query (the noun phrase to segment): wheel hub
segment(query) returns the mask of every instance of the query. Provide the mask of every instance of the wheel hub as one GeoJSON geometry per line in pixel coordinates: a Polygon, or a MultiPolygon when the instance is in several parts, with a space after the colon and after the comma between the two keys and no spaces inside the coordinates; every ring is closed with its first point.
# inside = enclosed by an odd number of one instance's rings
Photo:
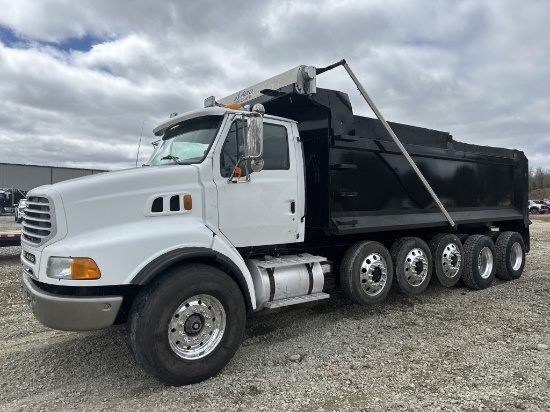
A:
{"type": "Polygon", "coordinates": [[[458,248],[454,243],[449,243],[444,249],[442,261],[443,268],[445,276],[452,278],[457,274],[459,270],[461,265],[462,257],[458,248]]]}
{"type": "Polygon", "coordinates": [[[512,270],[517,271],[519,270],[523,262],[523,250],[521,246],[518,242],[515,242],[512,246],[510,252],[510,264],[512,268],[512,270]]]}
{"type": "Polygon", "coordinates": [[[414,248],[410,250],[406,257],[404,266],[407,282],[412,286],[417,286],[421,284],[425,279],[428,273],[428,262],[425,253],[419,248],[414,248]]]}
{"type": "Polygon", "coordinates": [[[179,306],[173,314],[168,325],[168,333],[169,343],[171,348],[177,356],[187,360],[192,360],[201,358],[212,352],[219,344],[223,336],[226,325],[226,314],[223,306],[215,297],[207,295],[197,295],[188,299],[179,306]]]}
{"type": "Polygon", "coordinates": [[[200,315],[195,314],[190,316],[189,317],[185,322],[184,327],[185,334],[186,333],[189,335],[194,335],[198,333],[201,331],[204,325],[204,320],[202,316],[200,315]]]}
{"type": "Polygon", "coordinates": [[[480,252],[478,258],[478,269],[480,276],[484,279],[488,278],[492,272],[493,264],[493,254],[489,247],[484,247],[480,252]]]}
{"type": "Polygon", "coordinates": [[[375,296],[383,290],[386,283],[388,274],[387,271],[387,263],[381,255],[377,253],[371,253],[365,259],[361,267],[361,275],[360,273],[361,287],[365,293],[370,296],[375,296]]]}

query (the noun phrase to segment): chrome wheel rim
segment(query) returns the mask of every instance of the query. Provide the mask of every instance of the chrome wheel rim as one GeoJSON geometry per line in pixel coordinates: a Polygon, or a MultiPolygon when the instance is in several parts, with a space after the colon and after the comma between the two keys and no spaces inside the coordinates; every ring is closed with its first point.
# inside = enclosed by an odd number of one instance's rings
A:
{"type": "Polygon", "coordinates": [[[181,358],[188,360],[192,360],[202,358],[212,352],[219,344],[223,336],[226,326],[226,314],[222,305],[215,297],[207,295],[197,295],[188,299],[179,306],[172,316],[168,326],[168,338],[170,346],[174,353],[181,358]]]}
{"type": "Polygon", "coordinates": [[[483,279],[487,279],[490,275],[492,271],[493,265],[493,254],[489,247],[484,247],[480,252],[478,259],[478,270],[480,275],[483,279]]]}
{"type": "Polygon", "coordinates": [[[360,278],[362,290],[369,296],[375,296],[382,292],[387,282],[388,277],[387,262],[379,253],[370,253],[365,259],[362,264],[360,278]]]}
{"type": "Polygon", "coordinates": [[[512,246],[510,252],[510,264],[512,268],[513,271],[518,271],[520,268],[523,262],[523,250],[519,242],[515,242],[512,246]]]}
{"type": "Polygon", "coordinates": [[[443,252],[442,261],[444,275],[449,278],[453,278],[457,275],[459,271],[461,266],[462,258],[460,251],[454,243],[450,243],[446,245],[443,252]]]}
{"type": "Polygon", "coordinates": [[[428,261],[425,254],[423,250],[419,248],[414,248],[409,251],[406,257],[404,266],[405,272],[405,277],[408,283],[412,286],[417,286],[423,283],[426,278],[428,271],[428,261]]]}

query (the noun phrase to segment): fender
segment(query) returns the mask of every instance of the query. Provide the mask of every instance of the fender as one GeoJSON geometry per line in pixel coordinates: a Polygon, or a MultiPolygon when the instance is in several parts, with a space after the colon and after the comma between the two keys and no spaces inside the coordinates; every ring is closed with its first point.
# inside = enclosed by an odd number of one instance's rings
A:
{"type": "Polygon", "coordinates": [[[187,247],[173,250],[166,253],[158,257],[143,267],[130,283],[143,286],[149,283],[167,268],[177,263],[196,258],[205,258],[213,260],[228,267],[236,279],[244,295],[248,311],[253,311],[256,306],[251,297],[255,297],[252,280],[249,273],[243,274],[243,272],[233,260],[218,251],[203,247],[187,247]]]}

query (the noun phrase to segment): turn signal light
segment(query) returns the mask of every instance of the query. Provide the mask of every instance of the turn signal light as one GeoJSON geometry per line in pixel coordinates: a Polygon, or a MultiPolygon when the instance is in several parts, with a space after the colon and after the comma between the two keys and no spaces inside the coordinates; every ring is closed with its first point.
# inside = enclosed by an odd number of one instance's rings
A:
{"type": "Polygon", "coordinates": [[[100,271],[95,261],[89,258],[73,258],[71,265],[71,278],[77,280],[85,280],[100,279],[101,275],[100,271]]]}

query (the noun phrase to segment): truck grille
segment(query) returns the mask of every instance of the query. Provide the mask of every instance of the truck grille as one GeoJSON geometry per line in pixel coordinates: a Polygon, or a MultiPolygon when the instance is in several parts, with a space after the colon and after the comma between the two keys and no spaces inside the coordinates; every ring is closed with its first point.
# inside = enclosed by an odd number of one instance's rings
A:
{"type": "Polygon", "coordinates": [[[37,196],[31,196],[28,199],[22,226],[22,240],[38,246],[44,243],[55,235],[55,216],[53,202],[49,198],[37,196]]]}

